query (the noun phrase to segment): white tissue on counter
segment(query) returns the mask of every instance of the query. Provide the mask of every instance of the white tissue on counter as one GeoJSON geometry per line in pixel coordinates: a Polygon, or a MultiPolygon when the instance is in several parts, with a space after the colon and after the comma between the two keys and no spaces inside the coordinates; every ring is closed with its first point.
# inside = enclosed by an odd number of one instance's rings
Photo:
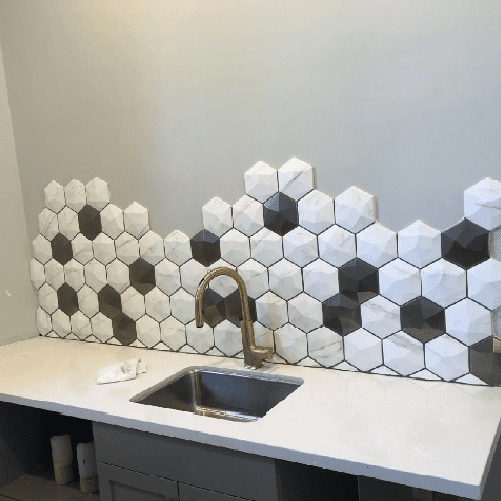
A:
{"type": "Polygon", "coordinates": [[[146,372],[145,368],[145,364],[141,362],[139,358],[132,358],[123,362],[107,366],[99,370],[97,378],[97,384],[103,384],[130,380],[136,378],[137,374],[146,372]]]}

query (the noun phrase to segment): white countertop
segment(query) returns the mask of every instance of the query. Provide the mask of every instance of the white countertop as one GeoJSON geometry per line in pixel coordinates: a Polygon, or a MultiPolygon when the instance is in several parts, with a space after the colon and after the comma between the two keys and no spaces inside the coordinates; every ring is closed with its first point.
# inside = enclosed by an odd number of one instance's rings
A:
{"type": "Polygon", "coordinates": [[[258,421],[241,423],[196,416],[186,412],[132,403],[128,399],[187,367],[201,365],[243,369],[243,360],[209,356],[185,354],[39,337],[0,347],[0,400],[59,412],[66,415],[229,448],[249,453],[307,464],[480,500],[492,457],[499,439],[501,415],[501,388],[455,384],[344,371],[269,364],[259,371],[303,378],[305,383],[258,421]],[[138,356],[146,365],[146,372],[131,381],[101,385],[96,385],[96,374],[101,367],[138,356]]]}

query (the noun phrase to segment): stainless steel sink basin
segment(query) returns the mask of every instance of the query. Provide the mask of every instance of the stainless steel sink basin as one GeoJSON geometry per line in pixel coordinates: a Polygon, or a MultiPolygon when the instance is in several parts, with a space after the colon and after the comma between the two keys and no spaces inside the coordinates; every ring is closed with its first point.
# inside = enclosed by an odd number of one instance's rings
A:
{"type": "Polygon", "coordinates": [[[267,412],[283,400],[304,382],[301,378],[272,375],[262,373],[206,367],[189,367],[133,397],[130,401],[141,404],[174,409],[190,412],[198,415],[237,421],[255,421],[265,416],[267,412]]]}

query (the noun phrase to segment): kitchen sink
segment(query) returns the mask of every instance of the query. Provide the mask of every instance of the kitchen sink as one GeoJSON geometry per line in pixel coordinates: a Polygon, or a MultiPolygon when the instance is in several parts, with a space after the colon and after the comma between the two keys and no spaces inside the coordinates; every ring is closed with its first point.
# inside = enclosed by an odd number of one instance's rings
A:
{"type": "Polygon", "coordinates": [[[189,367],[179,372],[156,385],[134,396],[130,401],[141,404],[174,409],[193,413],[197,415],[236,421],[255,421],[265,416],[267,412],[283,400],[303,383],[302,378],[274,375],[245,371],[207,367],[189,367]]]}

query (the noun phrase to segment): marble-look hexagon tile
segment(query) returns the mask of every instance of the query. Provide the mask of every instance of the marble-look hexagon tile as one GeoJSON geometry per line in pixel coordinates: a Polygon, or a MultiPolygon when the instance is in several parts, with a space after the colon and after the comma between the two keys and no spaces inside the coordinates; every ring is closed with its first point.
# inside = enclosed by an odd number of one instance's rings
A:
{"type": "Polygon", "coordinates": [[[169,297],[162,292],[159,288],[155,287],[154,289],[149,292],[145,295],[145,306],[146,314],[160,322],[167,318],[170,314],[170,304],[169,297]]]}
{"type": "Polygon", "coordinates": [[[85,284],[77,293],[78,301],[80,310],[84,313],[89,317],[93,317],[99,310],[98,294],[85,284]]]}
{"type": "Polygon", "coordinates": [[[302,291],[302,282],[301,269],[296,265],[285,259],[282,259],[268,269],[270,290],[284,299],[288,300],[297,295],[302,291]]]}
{"type": "Polygon", "coordinates": [[[285,194],[296,200],[298,200],[314,188],[313,169],[311,165],[294,157],[285,163],[278,171],[278,183],[280,192],[285,194]]]}
{"type": "Polygon", "coordinates": [[[372,195],[358,188],[352,186],[335,199],[335,208],[336,224],[354,233],[358,232],[376,221],[376,198],[372,195]]]}
{"type": "Polygon", "coordinates": [[[112,204],[108,204],[101,212],[100,215],[101,219],[102,231],[115,240],[124,230],[124,218],[123,211],[119,208],[112,204]]]}
{"type": "Polygon", "coordinates": [[[214,197],[206,204],[202,207],[203,221],[204,230],[205,229],[217,236],[220,237],[225,233],[233,226],[232,222],[231,209],[230,205],[229,205],[218,197],[214,197]]]}
{"type": "Polygon", "coordinates": [[[185,324],[186,324],[195,318],[195,297],[187,293],[184,289],[180,289],[170,297],[170,303],[172,315],[185,324]]]}
{"type": "Polygon", "coordinates": [[[45,206],[49,209],[57,213],[60,212],[65,205],[65,200],[64,191],[63,187],[53,180],[44,190],[45,200],[45,206]]]}
{"type": "Polygon", "coordinates": [[[225,355],[215,347],[213,347],[204,354],[210,356],[215,356],[224,357],[225,355]]]}
{"type": "Polygon", "coordinates": [[[463,375],[469,372],[468,361],[468,348],[449,335],[445,334],[432,340],[425,344],[425,359],[426,367],[431,371],[437,374],[445,380],[448,381],[463,375]]]}
{"type": "Polygon", "coordinates": [[[52,329],[52,324],[51,317],[41,307],[37,307],[36,317],[37,329],[40,334],[44,336],[49,333],[52,329]]]}
{"type": "Polygon", "coordinates": [[[65,186],[64,191],[65,200],[67,206],[77,212],[81,210],[85,206],[87,202],[86,195],[86,191],[85,186],[79,181],[74,179],[65,186]]]}
{"type": "Polygon", "coordinates": [[[445,307],[466,297],[466,272],[461,268],[443,259],[441,259],[429,265],[428,265],[421,270],[422,290],[422,295],[439,304],[445,307]]]}
{"type": "Polygon", "coordinates": [[[180,267],[181,283],[183,288],[190,294],[195,295],[197,289],[200,282],[203,278],[207,272],[207,268],[194,259],[191,259],[180,267]]]}
{"type": "Polygon", "coordinates": [[[254,322],[254,330],[256,345],[264,347],[270,347],[274,349],[274,340],[273,331],[269,329],[263,325],[259,322],[254,322]]]}
{"type": "Polygon", "coordinates": [[[187,344],[179,349],[178,351],[181,353],[198,354],[198,352],[192,347],[187,344]]]}
{"type": "Polygon", "coordinates": [[[276,352],[290,364],[295,364],[308,355],[307,348],[307,338],[305,333],[289,323],[287,323],[276,330],[274,334],[275,338],[276,352]]]}
{"type": "Polygon", "coordinates": [[[107,183],[97,177],[93,178],[86,186],[87,204],[93,207],[98,210],[102,210],[109,202],[109,192],[107,183]]]}
{"type": "Polygon", "coordinates": [[[370,371],[370,373],[374,374],[387,375],[394,375],[398,376],[398,373],[395,371],[383,365],[381,366],[376,368],[370,371]]]}
{"type": "Polygon", "coordinates": [[[267,292],[256,300],[256,306],[257,316],[260,323],[272,330],[276,330],[288,321],[287,309],[287,305],[285,300],[271,292],[267,292]]]}
{"type": "Polygon", "coordinates": [[[177,351],[184,345],[186,344],[186,330],[185,325],[173,316],[170,316],[163,321],[162,321],[160,325],[161,333],[161,338],[164,343],[173,350],[177,351]]]}
{"type": "Polygon", "coordinates": [[[71,325],[69,316],[65,314],[65,313],[58,309],[52,315],[52,323],[53,329],[60,337],[64,337],[71,332],[71,325]]]}
{"type": "Polygon", "coordinates": [[[71,318],[71,330],[79,339],[83,340],[92,334],[92,328],[90,320],[87,316],[80,311],[77,311],[71,318]]]}
{"type": "Polygon", "coordinates": [[[357,249],[357,256],[375,267],[380,267],[397,257],[397,239],[395,233],[377,222],[358,233],[356,237],[357,249]]]}
{"type": "Polygon", "coordinates": [[[116,252],[117,257],[123,262],[128,265],[130,265],[136,261],[140,257],[139,250],[139,243],[137,239],[132,235],[124,231],[117,239],[115,242],[116,252]]]}
{"type": "Polygon", "coordinates": [[[361,328],[345,336],[344,337],[345,356],[348,363],[363,371],[368,371],[373,369],[383,363],[381,339],[365,330],[361,328]]]}
{"type": "Polygon", "coordinates": [[[128,346],[133,347],[147,349],[147,345],[146,347],[139,339],[136,339],[136,340],[129,344],[128,346]]]}
{"type": "Polygon", "coordinates": [[[501,260],[501,227],[497,228],[497,229],[490,232],[489,240],[490,244],[490,257],[497,260],[501,260]]]}
{"type": "Polygon", "coordinates": [[[249,237],[264,227],[263,206],[261,203],[246,195],[244,195],[233,206],[233,215],[234,227],[249,237]]]}
{"type": "Polygon", "coordinates": [[[379,280],[380,294],[400,305],[401,305],[413,299],[421,294],[421,281],[420,270],[400,259],[396,259],[388,263],[379,269],[379,280]]]}
{"type": "Polygon", "coordinates": [[[255,260],[253,259],[249,259],[237,268],[238,273],[240,274],[244,281],[246,286],[248,296],[255,299],[265,293],[269,288],[267,268],[255,260]]]}
{"type": "Polygon", "coordinates": [[[493,331],[493,324],[490,311],[476,302],[466,298],[459,302],[450,306],[445,310],[446,326],[447,333],[461,341],[468,346],[470,346],[492,335],[493,331]]]}
{"type": "Polygon", "coordinates": [[[51,244],[43,235],[39,234],[34,240],[32,245],[33,249],[33,255],[40,263],[45,264],[52,256],[52,249],[51,244]]]}
{"type": "Polygon", "coordinates": [[[470,373],[456,379],[455,382],[460,383],[462,383],[472,385],[478,385],[487,386],[487,384],[477,377],[470,373]]]}
{"type": "Polygon", "coordinates": [[[168,260],[180,266],[190,259],[192,255],[190,244],[190,238],[185,234],[179,230],[175,230],[168,235],[164,240],[164,245],[165,255],[168,260]]]}
{"type": "Polygon", "coordinates": [[[87,263],[84,268],[85,280],[88,285],[96,292],[98,292],[105,286],[107,282],[106,275],[106,270],[104,265],[95,259],[93,259],[87,263]]]}
{"type": "Polygon", "coordinates": [[[247,194],[263,203],[276,192],[278,192],[278,177],[277,170],[271,167],[267,164],[259,160],[252,168],[245,172],[244,176],[245,190],[247,194]]]}
{"type": "Polygon", "coordinates": [[[88,240],[83,234],[79,233],[71,242],[73,254],[74,259],[84,265],[88,263],[94,256],[93,251],[92,241],[88,240]]]}
{"type": "Polygon", "coordinates": [[[186,325],[186,333],[187,343],[194,348],[197,352],[202,354],[205,353],[214,346],[214,330],[210,327],[208,325],[204,324],[202,328],[197,328],[194,320],[186,325]]]}
{"type": "Polygon", "coordinates": [[[313,190],[299,200],[298,205],[299,222],[300,226],[316,234],[319,234],[334,224],[335,220],[334,211],[334,202],[331,197],[317,190],[313,190]]]}
{"type": "Polygon", "coordinates": [[[279,235],[266,228],[264,228],[250,237],[250,241],[251,257],[260,263],[266,266],[271,266],[283,257],[283,250],[282,237],[279,235]]]}
{"type": "Polygon", "coordinates": [[[356,257],[356,244],[355,235],[348,231],[336,225],[335,225],[318,235],[319,254],[321,259],[335,266],[339,267],[356,257]]]}
{"type": "Polygon", "coordinates": [[[155,346],[155,350],[164,351],[174,351],[171,348],[164,344],[165,343],[160,342],[159,344],[155,346]]]}
{"type": "Polygon", "coordinates": [[[140,238],[139,243],[140,254],[143,259],[153,265],[158,264],[161,260],[165,258],[164,247],[164,243],[162,238],[157,234],[150,230],[146,233],[140,238]]]}
{"type": "Polygon", "coordinates": [[[229,263],[235,266],[238,266],[250,258],[250,253],[249,238],[239,231],[234,228],[223,235],[220,240],[221,258],[225,260],[229,263]]]}
{"type": "Polygon", "coordinates": [[[322,366],[316,362],[316,361],[309,357],[305,357],[304,359],[297,363],[298,366],[311,367],[315,367],[319,368],[322,366]]]}
{"type": "Polygon", "coordinates": [[[392,334],[397,332],[401,329],[400,318],[400,307],[382,296],[377,296],[370,299],[361,305],[361,312],[363,328],[376,335],[382,339],[392,334]]]}
{"type": "Polygon", "coordinates": [[[125,209],[124,214],[124,220],[125,230],[129,233],[133,235],[138,239],[149,230],[149,221],[148,210],[139,204],[135,202],[125,209]]]}
{"type": "Polygon", "coordinates": [[[166,259],[164,259],[155,266],[155,279],[157,287],[166,294],[171,295],[181,287],[179,266],[166,259]]]}
{"type": "Polygon", "coordinates": [[[323,301],[339,293],[338,270],[334,267],[321,259],[317,259],[305,267],[303,271],[304,290],[311,296],[321,301],[323,301]]]}
{"type": "Polygon", "coordinates": [[[419,370],[424,369],[424,354],[423,343],[402,331],[400,331],[383,339],[383,352],[385,365],[396,371],[400,374],[406,376],[419,370]]]}
{"type": "Polygon", "coordinates": [[[491,258],[476,266],[471,268],[467,272],[468,292],[468,296],[478,302],[490,309],[493,310],[501,306],[501,262],[491,258]]]}
{"type": "Polygon", "coordinates": [[[243,349],[242,342],[242,337],[241,330],[232,323],[225,319],[224,321],[215,326],[214,333],[215,345],[225,356],[234,356],[243,349]]]}
{"type": "Polygon", "coordinates": [[[323,322],[322,309],[322,303],[306,294],[302,293],[297,296],[288,302],[288,312],[289,322],[303,331],[307,333],[321,326],[323,322]]]}
{"type": "Polygon", "coordinates": [[[145,314],[145,303],[144,296],[133,287],[128,287],[121,295],[122,311],[133,320],[138,320],[141,316],[145,314]]]}
{"type": "Polygon", "coordinates": [[[58,215],[58,224],[59,230],[68,240],[72,240],[80,231],[77,212],[76,212],[68,207],[64,207],[58,215]]]}
{"type": "Polygon", "coordinates": [[[501,182],[490,178],[486,178],[464,191],[464,215],[472,222],[489,230],[493,230],[501,225],[501,182]]]}
{"type": "Polygon", "coordinates": [[[60,337],[52,330],[46,334],[46,337],[56,338],[59,339],[60,337]]]}
{"type": "Polygon", "coordinates": [[[44,267],[40,262],[33,258],[30,262],[30,269],[31,281],[34,287],[34,288],[38,289],[42,286],[45,281],[45,271],[44,267]]]}
{"type": "Polygon", "coordinates": [[[55,290],[59,289],[64,282],[64,270],[62,265],[54,259],[50,259],[45,265],[45,278],[48,284],[52,286],[55,290]]]}
{"type": "MultiPolygon", "coordinates": [[[[229,295],[233,292],[237,290],[238,286],[235,280],[225,275],[216,277],[210,281],[210,288],[219,295],[223,298],[229,295]]],[[[208,267],[207,271],[211,270],[215,268],[222,267],[229,268],[235,270],[235,266],[232,265],[222,259],[220,259],[208,267]]]]}
{"type": "Polygon", "coordinates": [[[129,272],[129,268],[121,261],[118,259],[116,259],[106,266],[106,273],[107,281],[118,293],[122,293],[130,284],[129,272]]]}
{"type": "Polygon", "coordinates": [[[92,331],[93,335],[97,337],[103,343],[109,341],[113,336],[113,329],[112,320],[108,318],[101,313],[97,313],[96,315],[91,318],[92,331]]]}
{"type": "Polygon", "coordinates": [[[64,265],[64,273],[65,281],[76,291],[81,289],[85,282],[84,273],[84,266],[74,259],[72,259],[64,265]]]}
{"type": "Polygon", "coordinates": [[[106,265],[108,264],[116,258],[115,244],[113,240],[108,236],[101,232],[93,241],[93,249],[94,257],[103,264],[106,265]]]}
{"type": "Polygon", "coordinates": [[[136,321],[137,337],[146,347],[151,348],[160,342],[161,339],[159,323],[148,315],[145,315],[136,321]]]}
{"type": "Polygon", "coordinates": [[[317,237],[306,229],[298,227],[284,235],[283,242],[284,256],[289,260],[302,267],[308,264],[318,258],[318,252],[317,237]]]}
{"type": "Polygon", "coordinates": [[[57,215],[56,213],[46,208],[39,214],[39,225],[40,233],[50,241],[57,235],[59,231],[57,215]]]}
{"type": "Polygon", "coordinates": [[[342,336],[325,327],[321,327],[312,331],[307,334],[308,350],[309,356],[311,357],[324,367],[331,367],[341,362],[344,357],[342,336]]]}
{"type": "Polygon", "coordinates": [[[420,219],[415,222],[399,232],[398,233],[398,253],[400,258],[413,265],[421,268],[441,258],[441,232],[425,224],[420,219]]]}

